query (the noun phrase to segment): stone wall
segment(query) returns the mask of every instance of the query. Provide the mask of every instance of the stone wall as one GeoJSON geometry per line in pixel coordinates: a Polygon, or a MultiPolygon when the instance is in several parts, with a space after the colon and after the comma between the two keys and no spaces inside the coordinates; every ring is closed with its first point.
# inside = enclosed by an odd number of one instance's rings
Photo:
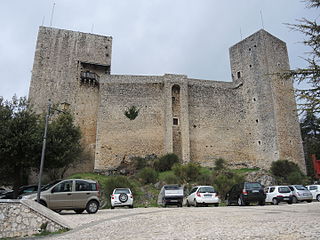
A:
{"type": "Polygon", "coordinates": [[[66,229],[70,229],[69,224],[64,221],[58,214],[39,204],[33,201],[29,200],[0,200],[0,238],[19,237],[31,236],[35,234],[39,233],[44,230],[51,232],[55,232],[59,230],[66,229]]]}
{"type": "Polygon", "coordinates": [[[44,109],[47,98],[51,97],[54,103],[68,102],[83,135],[83,144],[89,154],[86,162],[73,171],[109,170],[117,167],[122,162],[136,156],[142,157],[153,154],[157,156],[174,152],[185,162],[192,161],[208,166],[213,166],[216,158],[224,158],[231,165],[238,167],[258,167],[269,170],[272,162],[282,158],[297,162],[304,170],[304,159],[292,81],[281,79],[275,73],[289,68],[288,56],[285,43],[263,30],[259,31],[231,47],[230,55],[232,82],[208,81],[188,78],[184,75],[166,74],[162,76],[149,76],[115,75],[110,74],[111,58],[111,38],[97,35],[40,27],[29,97],[38,110],[44,109]],[[137,119],[129,120],[123,113],[133,105],[140,110],[137,119]],[[83,78],[83,72],[95,73],[98,79],[83,78]]]}

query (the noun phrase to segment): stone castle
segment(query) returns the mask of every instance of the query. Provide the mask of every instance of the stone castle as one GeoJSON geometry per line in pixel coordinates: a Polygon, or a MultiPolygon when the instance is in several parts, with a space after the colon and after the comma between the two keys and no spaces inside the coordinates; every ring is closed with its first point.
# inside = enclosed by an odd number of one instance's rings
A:
{"type": "Polygon", "coordinates": [[[224,158],[228,164],[240,167],[257,167],[268,170],[272,162],[281,159],[286,159],[296,162],[301,168],[305,169],[304,157],[292,80],[280,78],[276,73],[289,68],[288,54],[285,43],[264,30],[258,31],[230,48],[230,55],[232,82],[227,82],[193,79],[183,75],[166,74],[162,76],[112,75],[111,72],[112,37],[45,27],[40,27],[38,36],[29,95],[30,100],[38,112],[45,111],[49,98],[54,103],[67,103],[82,131],[85,150],[88,154],[86,159],[78,171],[106,171],[117,167],[122,162],[136,156],[142,157],[153,154],[158,156],[173,152],[178,155],[183,162],[197,162],[204,166],[213,166],[216,158],[224,158]],[[136,118],[128,118],[124,112],[134,108],[138,109],[136,118]]]}

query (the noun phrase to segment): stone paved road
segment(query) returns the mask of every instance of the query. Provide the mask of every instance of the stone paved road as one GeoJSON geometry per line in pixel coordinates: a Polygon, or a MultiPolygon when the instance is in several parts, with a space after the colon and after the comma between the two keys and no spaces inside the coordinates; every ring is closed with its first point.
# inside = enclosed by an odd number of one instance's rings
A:
{"type": "Polygon", "coordinates": [[[102,210],[93,215],[85,214],[78,215],[70,212],[65,212],[61,215],[66,219],[72,222],[74,229],[63,234],[42,238],[43,239],[59,239],[63,240],[70,239],[74,240],[79,239],[187,239],[291,239],[320,239],[320,202],[314,202],[312,203],[303,203],[291,205],[283,204],[276,206],[269,205],[265,206],[252,206],[240,207],[236,206],[228,207],[214,207],[152,208],[102,210]]]}

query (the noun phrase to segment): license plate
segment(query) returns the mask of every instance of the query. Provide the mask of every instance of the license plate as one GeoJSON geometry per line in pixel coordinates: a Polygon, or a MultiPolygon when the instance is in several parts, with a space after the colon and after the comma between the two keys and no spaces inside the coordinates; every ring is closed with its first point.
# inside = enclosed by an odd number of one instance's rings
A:
{"type": "Polygon", "coordinates": [[[309,196],[309,194],[305,193],[304,192],[303,196],[309,196]]]}
{"type": "Polygon", "coordinates": [[[204,197],[212,197],[212,194],[204,194],[204,197]]]}
{"type": "Polygon", "coordinates": [[[282,198],[285,200],[289,200],[289,198],[282,198]]]}
{"type": "Polygon", "coordinates": [[[170,202],[178,202],[178,200],[170,200],[170,202]]]}
{"type": "Polygon", "coordinates": [[[254,193],[258,193],[260,191],[256,190],[251,191],[254,193]]]}

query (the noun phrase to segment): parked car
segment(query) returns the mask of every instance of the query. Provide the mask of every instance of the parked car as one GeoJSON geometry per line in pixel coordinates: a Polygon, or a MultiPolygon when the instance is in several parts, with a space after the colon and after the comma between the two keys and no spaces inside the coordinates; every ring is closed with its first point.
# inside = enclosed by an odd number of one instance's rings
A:
{"type": "Polygon", "coordinates": [[[186,200],[186,203],[188,207],[191,205],[197,206],[202,205],[209,206],[207,205],[212,205],[219,206],[220,200],[217,193],[213,187],[211,186],[196,186],[192,188],[189,195],[186,200]]]}
{"type": "MultiPolygon", "coordinates": [[[[81,213],[85,210],[90,214],[95,213],[98,211],[100,203],[100,195],[99,186],[97,182],[91,180],[75,179],[68,179],[57,182],[52,183],[41,189],[40,202],[43,205],[51,209],[56,211],[65,210],[73,210],[77,213],[81,213]]],[[[36,193],[23,196],[22,199],[28,199],[37,200],[37,193],[36,193]]]]}
{"type": "Polygon", "coordinates": [[[178,207],[182,207],[183,200],[184,196],[184,192],[183,188],[179,185],[164,185],[160,191],[159,195],[158,196],[158,205],[166,207],[168,205],[177,205],[178,207]]]}
{"type": "Polygon", "coordinates": [[[112,194],[111,197],[111,209],[114,209],[114,207],[127,206],[130,208],[133,208],[133,195],[130,189],[128,188],[117,188],[115,189],[114,189],[112,194]]]}
{"type": "Polygon", "coordinates": [[[291,191],[289,187],[287,186],[270,186],[265,189],[266,197],[265,202],[267,203],[271,203],[274,205],[278,205],[279,202],[287,202],[288,204],[292,204],[293,200],[293,196],[291,191]]]}
{"type": "Polygon", "coordinates": [[[290,185],[289,187],[292,192],[293,196],[293,203],[301,202],[302,201],[307,201],[308,203],[312,202],[313,197],[311,193],[305,186],[301,185],[290,185]]]}
{"type": "Polygon", "coordinates": [[[266,196],[264,192],[263,186],[258,182],[245,182],[234,185],[231,189],[226,195],[226,197],[227,205],[236,204],[240,206],[248,205],[252,202],[258,202],[260,206],[261,205],[264,205],[266,196]]]}
{"type": "Polygon", "coordinates": [[[307,186],[306,186],[309,191],[310,191],[313,196],[313,199],[319,201],[320,201],[320,185],[309,185],[307,186]]]}
{"type": "Polygon", "coordinates": [[[14,195],[14,191],[12,190],[7,190],[2,196],[3,199],[12,199],[21,198],[20,196],[34,192],[36,192],[38,188],[38,185],[27,185],[25,186],[21,186],[18,190],[16,197],[14,195]]]}
{"type": "Polygon", "coordinates": [[[0,188],[0,199],[8,199],[11,195],[13,198],[13,190],[10,189],[0,188]]]}

